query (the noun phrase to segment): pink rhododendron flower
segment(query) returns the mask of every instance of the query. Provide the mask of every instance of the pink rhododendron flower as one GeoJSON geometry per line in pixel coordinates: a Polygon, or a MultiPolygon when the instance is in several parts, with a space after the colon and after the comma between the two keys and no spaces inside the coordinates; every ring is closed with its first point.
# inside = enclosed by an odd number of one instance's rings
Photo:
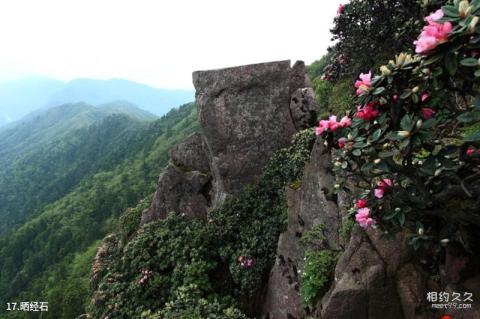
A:
{"type": "Polygon", "coordinates": [[[357,109],[357,113],[356,111],[355,117],[368,121],[372,120],[378,116],[379,112],[374,106],[376,104],[372,102],[362,107],[358,106],[357,109]]]}
{"type": "Polygon", "coordinates": [[[320,120],[319,125],[319,126],[315,128],[316,134],[317,136],[322,134],[324,132],[328,130],[329,126],[329,121],[327,120],[320,120]]]}
{"type": "Polygon", "coordinates": [[[337,10],[337,15],[339,15],[343,14],[345,10],[345,6],[344,4],[340,4],[337,10]]]}
{"type": "Polygon", "coordinates": [[[355,83],[355,87],[357,88],[356,93],[358,95],[360,95],[368,91],[371,87],[371,75],[372,77],[371,71],[367,74],[361,73],[359,76],[359,81],[358,79],[355,83]]]}
{"type": "Polygon", "coordinates": [[[382,198],[384,195],[384,190],[381,188],[376,188],[374,191],[375,197],[380,198],[382,198]]]}
{"type": "Polygon", "coordinates": [[[434,23],[442,18],[443,18],[444,14],[442,10],[443,9],[438,9],[437,11],[431,14],[424,19],[430,24],[434,23]]]}
{"type": "Polygon", "coordinates": [[[339,123],[337,121],[337,117],[335,115],[331,115],[329,118],[329,129],[333,132],[335,132],[339,127],[339,123]]]}
{"type": "Polygon", "coordinates": [[[392,98],[393,102],[397,102],[398,100],[398,95],[393,95],[392,98]]]}
{"type": "Polygon", "coordinates": [[[250,268],[253,266],[254,262],[255,261],[251,258],[247,258],[243,256],[239,256],[237,259],[241,267],[250,268]]]}
{"type": "Polygon", "coordinates": [[[347,127],[351,125],[351,120],[348,116],[344,116],[338,123],[337,118],[337,116],[333,115],[331,115],[328,120],[320,120],[319,125],[315,130],[316,131],[316,135],[320,135],[326,131],[330,129],[333,133],[334,132],[339,128],[347,127]]]}
{"type": "Polygon", "coordinates": [[[342,127],[347,127],[351,125],[352,124],[352,120],[347,116],[345,116],[340,120],[339,125],[342,127]]]}
{"type": "Polygon", "coordinates": [[[393,185],[393,183],[391,179],[383,179],[377,183],[377,187],[378,186],[374,191],[375,197],[380,198],[381,198],[385,195],[384,194],[391,190],[391,188],[393,185]]]}
{"type": "Polygon", "coordinates": [[[429,99],[429,95],[427,93],[423,93],[425,94],[422,94],[421,99],[422,102],[427,101],[425,100],[429,99]]]}
{"type": "Polygon", "coordinates": [[[347,141],[345,137],[342,137],[338,139],[338,144],[339,148],[344,148],[346,144],[346,140],[347,141]]]}
{"type": "Polygon", "coordinates": [[[438,46],[438,45],[447,41],[449,35],[452,31],[452,25],[450,22],[440,23],[436,22],[443,17],[443,11],[440,9],[426,18],[428,25],[424,26],[421,33],[418,38],[414,43],[416,46],[416,53],[424,54],[438,46]]]}
{"type": "Polygon", "coordinates": [[[466,154],[469,156],[473,155],[475,153],[475,149],[473,148],[469,148],[466,150],[466,154]]]}
{"type": "Polygon", "coordinates": [[[429,119],[433,117],[436,113],[436,111],[431,108],[421,108],[422,116],[425,119],[429,119]]]}
{"type": "Polygon", "coordinates": [[[358,208],[365,208],[367,204],[367,200],[365,199],[359,199],[358,201],[357,199],[356,206],[358,208]]]}
{"type": "Polygon", "coordinates": [[[357,210],[357,212],[356,217],[355,215],[356,220],[362,228],[368,228],[376,224],[376,221],[370,217],[370,209],[366,207],[365,208],[361,208],[357,210]]]}

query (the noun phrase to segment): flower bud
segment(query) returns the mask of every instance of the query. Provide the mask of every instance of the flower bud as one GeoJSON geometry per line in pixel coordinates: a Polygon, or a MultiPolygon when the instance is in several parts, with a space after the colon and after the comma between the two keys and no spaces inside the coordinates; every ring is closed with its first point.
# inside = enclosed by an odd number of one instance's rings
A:
{"type": "Polygon", "coordinates": [[[413,88],[412,91],[413,93],[417,93],[419,91],[419,87],[417,86],[413,88]]]}
{"type": "Polygon", "coordinates": [[[476,28],[477,25],[480,19],[478,16],[474,16],[471,21],[468,27],[470,32],[473,33],[475,32],[476,28]]]}
{"type": "Polygon", "coordinates": [[[382,65],[380,68],[380,70],[383,76],[387,76],[391,74],[391,72],[389,68],[385,65],[382,65]]]}
{"type": "Polygon", "coordinates": [[[381,161],[382,160],[378,158],[374,160],[374,164],[379,164],[381,161]]]}
{"type": "Polygon", "coordinates": [[[416,124],[416,126],[419,130],[422,126],[423,124],[423,121],[420,119],[419,119],[416,124]]]}
{"type": "Polygon", "coordinates": [[[463,18],[470,14],[472,8],[471,7],[468,0],[464,0],[459,3],[459,14],[461,18],[463,18]]]}
{"type": "Polygon", "coordinates": [[[418,234],[421,236],[425,235],[424,234],[424,228],[422,227],[421,226],[418,230],[418,234]]]}
{"type": "Polygon", "coordinates": [[[408,131],[397,131],[397,134],[402,137],[408,137],[410,136],[410,132],[408,131]]]}
{"type": "Polygon", "coordinates": [[[449,239],[447,238],[440,240],[440,243],[443,245],[447,245],[449,243],[449,239]]]}
{"type": "Polygon", "coordinates": [[[395,209],[395,213],[396,211],[397,213],[401,211],[402,210],[398,207],[396,207],[395,209]]]}

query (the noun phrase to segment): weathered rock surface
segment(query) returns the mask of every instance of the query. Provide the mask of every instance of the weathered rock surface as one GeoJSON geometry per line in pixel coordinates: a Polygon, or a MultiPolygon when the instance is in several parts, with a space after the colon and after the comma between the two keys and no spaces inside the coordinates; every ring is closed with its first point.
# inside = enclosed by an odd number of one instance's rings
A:
{"type": "Polygon", "coordinates": [[[331,289],[324,297],[321,303],[317,308],[323,318],[347,319],[354,318],[358,319],[403,318],[402,311],[393,278],[388,277],[386,270],[386,265],[370,243],[366,235],[360,229],[355,228],[352,234],[352,238],[349,245],[339,261],[335,270],[335,281],[331,289]]]}
{"type": "Polygon", "coordinates": [[[405,319],[421,319],[438,318],[441,317],[433,312],[426,312],[429,307],[426,297],[427,295],[427,279],[426,274],[413,264],[409,263],[400,269],[397,274],[397,288],[401,303],[405,319]]]}
{"type": "Polygon", "coordinates": [[[411,246],[408,245],[407,238],[407,234],[405,230],[398,232],[393,240],[387,239],[383,237],[381,232],[377,229],[368,229],[366,232],[368,236],[370,241],[377,252],[385,263],[389,271],[395,271],[402,267],[406,262],[408,262],[412,255],[411,246]]]}
{"type": "Polygon", "coordinates": [[[183,214],[189,217],[194,218],[206,219],[207,215],[208,201],[208,187],[211,177],[203,172],[195,171],[185,172],[173,164],[169,164],[162,172],[159,179],[158,187],[153,199],[151,207],[142,214],[141,223],[142,225],[151,221],[165,218],[169,213],[174,212],[178,214],[183,214]]]}
{"type": "Polygon", "coordinates": [[[246,185],[257,181],[263,167],[275,151],[288,145],[295,130],[290,113],[290,91],[292,87],[298,88],[304,86],[306,81],[304,71],[302,76],[294,77],[289,61],[280,61],[207,71],[198,71],[193,73],[193,80],[196,91],[196,103],[199,118],[207,143],[210,154],[212,171],[214,178],[215,200],[221,202],[224,197],[230,194],[234,194],[246,185]]]}
{"type": "Polygon", "coordinates": [[[315,92],[311,87],[297,89],[292,95],[290,105],[290,110],[293,121],[297,131],[315,125],[316,119],[316,113],[319,108],[319,106],[315,99],[315,92]]]}
{"type": "MultiPolygon", "coordinates": [[[[261,174],[263,167],[269,160],[273,153],[289,144],[292,136],[296,131],[290,112],[291,93],[297,91],[300,99],[303,89],[309,82],[305,73],[305,66],[303,62],[298,62],[290,68],[290,61],[280,61],[215,70],[193,72],[193,80],[196,90],[196,103],[199,119],[203,132],[193,134],[182,143],[173,148],[170,153],[171,163],[162,171],[151,207],[142,214],[142,225],[151,221],[164,218],[171,212],[204,219],[210,209],[222,203],[226,196],[234,194],[246,185],[255,182],[261,174]]],[[[296,109],[297,123],[308,121],[313,114],[306,94],[304,100],[296,109]]]]}
{"type": "Polygon", "coordinates": [[[303,311],[299,293],[299,274],[304,269],[304,247],[300,241],[305,232],[320,224],[325,239],[317,244],[317,248],[337,248],[339,237],[338,233],[341,221],[336,204],[331,198],[334,180],[329,172],[330,160],[329,153],[325,152],[323,141],[317,140],[312,152],[310,161],[305,168],[300,188],[296,190],[287,189],[288,215],[288,224],[286,232],[280,235],[277,251],[277,258],[269,279],[267,294],[263,312],[271,318],[303,318],[303,311]]]}
{"type": "Polygon", "coordinates": [[[177,166],[181,168],[186,171],[197,171],[205,173],[210,173],[209,160],[206,151],[206,147],[204,139],[202,134],[197,132],[191,135],[183,142],[175,146],[170,152],[170,156],[173,163],[177,166]]]}

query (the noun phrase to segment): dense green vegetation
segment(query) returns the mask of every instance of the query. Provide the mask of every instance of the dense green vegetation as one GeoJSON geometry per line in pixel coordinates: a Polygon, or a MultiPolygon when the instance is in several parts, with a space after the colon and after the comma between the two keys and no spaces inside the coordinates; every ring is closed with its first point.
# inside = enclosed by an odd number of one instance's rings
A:
{"type": "MultiPolygon", "coordinates": [[[[238,309],[248,316],[256,315],[268,274],[274,261],[278,236],[285,226],[286,210],[285,187],[298,184],[302,174],[304,164],[309,158],[315,138],[312,128],[297,134],[291,147],[278,151],[265,168],[262,179],[258,184],[245,187],[235,198],[230,198],[221,206],[210,213],[208,221],[192,220],[171,213],[165,220],[153,222],[141,228],[126,242],[124,230],[115,233],[116,240],[111,240],[114,250],[104,275],[95,285],[94,301],[89,310],[94,317],[139,318],[143,315],[149,318],[244,318],[238,309]]],[[[131,218],[121,217],[126,221],[140,217],[130,213],[131,218]]],[[[122,226],[117,229],[128,229],[127,234],[131,233],[131,226],[122,226]]]]}
{"type": "MultiPolygon", "coordinates": [[[[72,318],[83,313],[88,294],[88,277],[94,256],[100,240],[114,227],[120,214],[153,192],[160,169],[168,162],[168,149],[198,129],[194,104],[188,104],[170,112],[160,119],[152,122],[141,122],[119,115],[109,116],[94,124],[74,131],[62,137],[61,141],[44,145],[37,156],[22,164],[34,176],[37,186],[27,189],[33,193],[23,195],[26,202],[33,195],[40,192],[42,200],[48,201],[50,196],[62,197],[47,204],[20,226],[0,236],[0,299],[12,301],[49,301],[49,313],[42,313],[43,318],[72,318]],[[68,185],[73,179],[77,179],[76,185],[68,185]]],[[[2,306],[0,318],[22,318],[23,312],[5,312],[2,306]]],[[[16,176],[23,176],[20,170],[16,176]]]]}
{"type": "Polygon", "coordinates": [[[41,114],[33,115],[14,127],[0,133],[0,217],[2,221],[0,228],[0,234],[24,222],[28,217],[37,213],[47,204],[51,203],[69,193],[83,179],[97,172],[111,170],[125,159],[139,152],[145,144],[151,143],[152,136],[145,135],[148,125],[147,121],[154,120],[154,116],[129,104],[123,103],[110,104],[100,108],[80,103],[79,104],[65,105],[50,109],[41,114]]]}

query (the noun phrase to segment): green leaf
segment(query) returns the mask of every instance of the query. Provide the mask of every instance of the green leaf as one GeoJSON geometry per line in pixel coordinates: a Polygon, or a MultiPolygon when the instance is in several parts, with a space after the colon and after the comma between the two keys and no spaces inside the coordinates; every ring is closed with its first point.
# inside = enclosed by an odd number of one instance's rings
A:
{"type": "Polygon", "coordinates": [[[441,54],[435,54],[424,61],[423,66],[427,66],[436,62],[443,58],[443,55],[441,54]]]}
{"type": "Polygon", "coordinates": [[[480,141],[480,123],[478,122],[476,123],[468,126],[464,128],[463,127],[463,132],[462,137],[464,142],[473,142],[480,141]]]}
{"type": "Polygon", "coordinates": [[[381,129],[377,129],[371,136],[371,140],[369,141],[373,142],[377,141],[380,137],[382,135],[382,131],[381,129]]]}
{"type": "Polygon", "coordinates": [[[416,105],[419,101],[419,99],[418,94],[412,94],[412,100],[416,105]]]}
{"type": "Polygon", "coordinates": [[[476,77],[480,77],[480,70],[476,70],[474,73],[475,78],[476,77]]]}
{"type": "Polygon", "coordinates": [[[397,218],[400,225],[403,226],[405,222],[405,214],[402,212],[401,212],[397,214],[397,218]]]}
{"type": "Polygon", "coordinates": [[[413,93],[412,92],[411,90],[407,90],[405,91],[401,94],[400,99],[405,99],[409,97],[411,97],[409,96],[413,93]]]}
{"type": "Polygon", "coordinates": [[[360,156],[361,154],[361,150],[360,149],[356,149],[352,151],[352,154],[355,156],[360,156]]]}
{"type": "Polygon", "coordinates": [[[457,119],[459,122],[466,123],[472,123],[480,121],[480,111],[473,111],[471,112],[466,112],[458,116],[457,119]]]}
{"type": "Polygon", "coordinates": [[[473,67],[478,66],[478,60],[474,58],[464,58],[466,59],[462,59],[460,62],[461,65],[469,67],[473,67]]]}
{"type": "Polygon", "coordinates": [[[409,114],[405,114],[402,118],[400,123],[401,129],[407,131],[411,131],[413,128],[414,124],[412,119],[409,114]]]}
{"type": "Polygon", "coordinates": [[[458,66],[458,62],[455,53],[448,53],[445,57],[445,68],[446,68],[448,73],[452,76],[454,76],[457,71],[458,66]]]}
{"type": "Polygon", "coordinates": [[[358,149],[363,148],[365,148],[367,145],[367,143],[363,142],[356,142],[353,147],[358,149]]]}
{"type": "Polygon", "coordinates": [[[454,18],[458,18],[459,16],[459,12],[457,8],[455,6],[447,5],[442,7],[442,11],[444,12],[445,16],[454,18]]]}
{"type": "Polygon", "coordinates": [[[428,129],[435,125],[437,121],[435,120],[437,119],[432,118],[430,119],[429,119],[424,122],[423,121],[422,129],[428,129]]]}
{"type": "Polygon", "coordinates": [[[384,92],[385,91],[385,87],[380,87],[376,88],[373,92],[373,95],[378,95],[384,92]]]}
{"type": "Polygon", "coordinates": [[[396,217],[397,214],[398,213],[393,210],[383,216],[383,219],[386,220],[390,220],[396,217]]]}
{"type": "Polygon", "coordinates": [[[381,158],[385,158],[393,156],[396,153],[393,151],[382,151],[378,153],[378,156],[381,158]]]}
{"type": "Polygon", "coordinates": [[[480,109],[480,95],[479,95],[475,97],[474,104],[475,108],[480,109]]]}
{"type": "Polygon", "coordinates": [[[423,165],[419,170],[420,173],[425,176],[433,176],[435,172],[436,168],[436,162],[434,158],[432,156],[425,161],[423,165]]]}

